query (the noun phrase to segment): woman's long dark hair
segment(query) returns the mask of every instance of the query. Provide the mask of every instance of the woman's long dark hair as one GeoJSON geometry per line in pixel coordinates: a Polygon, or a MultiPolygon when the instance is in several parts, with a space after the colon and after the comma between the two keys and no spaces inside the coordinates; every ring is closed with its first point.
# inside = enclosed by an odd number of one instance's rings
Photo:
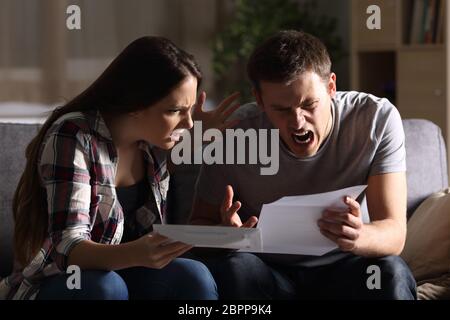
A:
{"type": "Polygon", "coordinates": [[[169,40],[159,37],[143,37],[134,41],[123,50],[113,61],[96,81],[83,92],[65,105],[55,109],[43,125],[39,132],[26,149],[26,166],[14,195],[13,204],[13,211],[15,223],[14,243],[15,259],[20,265],[24,266],[31,261],[41,247],[48,233],[48,216],[45,191],[41,186],[38,170],[38,159],[41,145],[48,129],[62,115],[72,112],[84,112],[92,110],[98,110],[103,114],[117,116],[146,108],[154,104],[166,96],[189,75],[197,78],[199,87],[202,77],[201,72],[193,56],[180,49],[169,40]]]}

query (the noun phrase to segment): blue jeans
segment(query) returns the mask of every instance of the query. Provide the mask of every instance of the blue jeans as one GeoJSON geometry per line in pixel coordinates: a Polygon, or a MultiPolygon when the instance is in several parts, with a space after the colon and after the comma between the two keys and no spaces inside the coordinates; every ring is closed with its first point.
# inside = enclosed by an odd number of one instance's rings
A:
{"type": "Polygon", "coordinates": [[[269,264],[256,255],[249,253],[234,252],[224,256],[204,258],[202,261],[207,265],[214,277],[218,286],[220,299],[373,299],[390,299],[410,300],[416,298],[416,283],[413,276],[405,262],[398,256],[389,256],[381,258],[366,258],[354,255],[350,255],[332,264],[316,267],[284,266],[269,264]],[[370,289],[367,283],[372,283],[370,278],[374,271],[367,272],[369,265],[375,265],[379,267],[380,282],[379,289],[375,288],[370,289]]]}
{"type": "Polygon", "coordinates": [[[160,300],[165,299],[176,300],[180,299],[187,300],[216,300],[218,296],[216,284],[208,269],[201,262],[189,259],[178,258],[162,269],[155,269],[140,267],[125,269],[119,271],[81,270],[81,289],[68,290],[66,282],[70,275],[63,274],[51,277],[45,280],[41,286],[37,298],[39,300],[116,300],[139,299],[153,299],[160,300]]]}

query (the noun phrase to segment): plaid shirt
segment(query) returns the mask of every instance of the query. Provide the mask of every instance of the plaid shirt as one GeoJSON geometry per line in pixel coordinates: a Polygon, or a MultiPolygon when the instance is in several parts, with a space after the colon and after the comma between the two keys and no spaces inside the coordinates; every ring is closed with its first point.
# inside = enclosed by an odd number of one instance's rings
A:
{"type": "MultiPolygon", "coordinates": [[[[39,286],[43,278],[66,272],[68,257],[75,245],[84,240],[88,240],[105,244],[119,244],[123,233],[124,218],[122,209],[117,199],[115,187],[115,174],[117,170],[118,158],[109,130],[99,112],[94,111],[86,113],[72,113],[64,115],[55,122],[48,131],[42,145],[38,165],[42,186],[45,190],[49,217],[48,236],[39,252],[25,268],[15,265],[13,274],[0,282],[0,299],[34,299],[39,291],[39,286]]],[[[127,223],[139,236],[151,232],[153,223],[163,221],[169,176],[166,166],[166,152],[141,141],[139,146],[144,152],[148,168],[147,173],[152,192],[144,204],[127,223]]]]}

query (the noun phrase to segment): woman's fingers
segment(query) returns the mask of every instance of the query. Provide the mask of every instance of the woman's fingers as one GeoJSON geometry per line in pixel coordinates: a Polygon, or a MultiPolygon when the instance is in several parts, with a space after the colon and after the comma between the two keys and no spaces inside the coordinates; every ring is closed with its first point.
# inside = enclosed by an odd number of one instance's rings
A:
{"type": "Polygon", "coordinates": [[[157,233],[152,233],[147,236],[150,238],[150,244],[156,246],[161,245],[166,242],[170,240],[166,237],[157,233]]]}
{"type": "Polygon", "coordinates": [[[234,93],[223,100],[219,105],[216,110],[216,112],[221,113],[225,111],[231,103],[237,99],[240,95],[240,93],[238,92],[236,92],[234,93]]]}
{"type": "Polygon", "coordinates": [[[170,255],[178,251],[183,250],[188,250],[193,247],[192,246],[178,241],[174,242],[156,246],[153,249],[153,255],[155,259],[155,260],[159,260],[166,256],[170,255]]]}
{"type": "Polygon", "coordinates": [[[187,245],[184,247],[179,249],[166,254],[167,255],[162,256],[161,260],[168,260],[170,261],[179,256],[192,249],[194,247],[191,245],[187,245]]]}
{"type": "Polygon", "coordinates": [[[240,105],[239,103],[232,106],[225,110],[222,114],[222,120],[224,123],[227,118],[232,114],[240,107],[241,107],[241,103],[240,105]]]}
{"type": "Polygon", "coordinates": [[[240,119],[236,119],[234,120],[233,120],[223,123],[224,124],[220,126],[217,128],[221,131],[223,131],[228,128],[231,128],[237,125],[240,121],[240,119]]]}
{"type": "Polygon", "coordinates": [[[152,257],[153,258],[151,262],[150,267],[159,269],[164,267],[177,257],[192,249],[193,246],[178,242],[176,243],[172,243],[165,246],[160,246],[156,248],[154,253],[152,257]],[[173,246],[173,244],[177,244],[173,246]]]}
{"type": "Polygon", "coordinates": [[[202,91],[198,98],[198,99],[193,109],[193,113],[195,114],[198,113],[202,113],[203,111],[203,106],[206,100],[206,92],[204,91],[202,91]]]}

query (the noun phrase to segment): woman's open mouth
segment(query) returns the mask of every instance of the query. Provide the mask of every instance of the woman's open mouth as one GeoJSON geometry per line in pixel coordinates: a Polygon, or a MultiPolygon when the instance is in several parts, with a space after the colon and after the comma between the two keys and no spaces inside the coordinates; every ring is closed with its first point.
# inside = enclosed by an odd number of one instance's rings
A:
{"type": "Polygon", "coordinates": [[[182,133],[186,130],[184,129],[176,129],[178,130],[174,130],[170,136],[171,141],[176,142],[178,142],[179,141],[181,136],[182,136],[182,133]]]}

